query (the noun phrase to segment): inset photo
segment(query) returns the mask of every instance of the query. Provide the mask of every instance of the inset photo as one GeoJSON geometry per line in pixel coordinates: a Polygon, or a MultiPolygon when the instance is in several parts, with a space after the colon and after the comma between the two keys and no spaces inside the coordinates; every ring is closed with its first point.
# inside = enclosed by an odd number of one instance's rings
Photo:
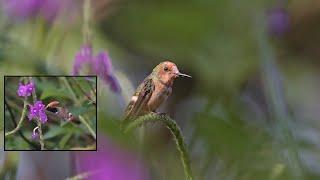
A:
{"type": "Polygon", "coordinates": [[[97,147],[97,88],[97,76],[92,76],[4,76],[4,142],[4,151],[45,150],[71,150],[77,150],[96,151],[97,147]]]}

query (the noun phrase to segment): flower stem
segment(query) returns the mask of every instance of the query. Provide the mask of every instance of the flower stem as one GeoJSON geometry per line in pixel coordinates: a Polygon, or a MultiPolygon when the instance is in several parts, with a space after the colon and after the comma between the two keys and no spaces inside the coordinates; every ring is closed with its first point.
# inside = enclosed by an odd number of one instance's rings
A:
{"type": "MultiPolygon", "coordinates": [[[[41,122],[39,118],[36,118],[38,128],[39,134],[39,140],[40,138],[39,142],[41,147],[41,150],[45,150],[44,140],[41,126],[41,122]]],[[[33,99],[33,103],[34,103],[38,100],[37,99],[36,93],[34,88],[32,94],[33,99]]],[[[29,77],[29,81],[32,82],[32,77],[29,77]]]]}
{"type": "Polygon", "coordinates": [[[76,86],[78,87],[81,92],[89,101],[94,103],[94,105],[96,100],[93,100],[90,95],[86,93],[75,77],[73,77],[73,81],[76,86]]]}
{"type": "Polygon", "coordinates": [[[94,138],[95,140],[96,138],[96,133],[95,132],[90,126],[84,118],[80,115],[79,114],[79,119],[88,129],[91,134],[94,138]]]}
{"type": "Polygon", "coordinates": [[[91,1],[89,0],[84,0],[83,7],[83,17],[84,21],[83,26],[83,32],[84,42],[85,44],[89,44],[91,39],[91,31],[90,27],[91,13],[91,1]]]}
{"type": "MultiPolygon", "coordinates": [[[[39,149],[40,147],[36,144],[33,142],[32,142],[25,137],[21,130],[18,130],[18,133],[22,139],[26,142],[32,147],[35,149],[39,149]]],[[[9,104],[8,103],[6,98],[4,99],[5,103],[5,107],[6,106],[9,113],[12,121],[15,127],[17,127],[17,124],[15,120],[15,117],[9,104]]]]}
{"type": "Polygon", "coordinates": [[[294,135],[294,129],[290,128],[290,123],[292,120],[290,114],[287,109],[288,109],[283,88],[283,85],[281,81],[281,74],[278,69],[276,61],[277,59],[274,51],[265,31],[266,27],[265,20],[264,22],[265,17],[258,13],[256,23],[256,35],[258,46],[259,51],[260,49],[260,65],[264,90],[266,96],[268,101],[267,102],[276,124],[275,131],[277,135],[276,137],[280,139],[280,143],[286,147],[286,155],[284,157],[288,164],[289,169],[291,170],[293,175],[292,179],[304,179],[304,170],[299,153],[298,143],[294,135]]]}
{"type": "Polygon", "coordinates": [[[180,157],[183,165],[185,175],[187,180],[193,180],[189,156],[187,151],[186,144],[182,135],[182,133],[179,127],[173,119],[166,115],[159,115],[155,113],[149,113],[149,114],[142,116],[141,116],[134,120],[129,123],[125,129],[125,132],[127,132],[134,128],[135,128],[148,122],[154,122],[159,121],[163,123],[170,131],[174,137],[175,143],[176,141],[177,148],[180,153],[180,157]]]}
{"type": "Polygon", "coordinates": [[[76,95],[69,82],[66,77],[62,77],[62,80],[65,84],[68,89],[71,93],[73,99],[76,104],[80,105],[81,104],[76,95]]]}
{"type": "Polygon", "coordinates": [[[275,132],[279,131],[279,136],[280,142],[288,148],[287,153],[287,158],[290,170],[293,172],[293,179],[303,179],[304,174],[299,153],[298,143],[294,135],[294,130],[290,128],[290,124],[289,124],[292,120],[290,114],[287,109],[288,109],[283,88],[283,84],[281,80],[281,73],[278,69],[276,59],[277,61],[276,55],[270,42],[265,31],[265,24],[260,22],[264,22],[262,15],[258,15],[257,18],[256,23],[257,41],[260,52],[260,59],[262,79],[264,90],[270,110],[274,117],[276,124],[275,132]]]}
{"type": "Polygon", "coordinates": [[[16,127],[16,128],[9,132],[5,133],[5,136],[8,136],[13,134],[17,132],[21,128],[22,124],[23,121],[26,114],[27,106],[27,97],[25,97],[24,102],[24,104],[22,112],[21,117],[16,127]]]}
{"type": "MultiPolygon", "coordinates": [[[[62,77],[62,79],[71,93],[75,102],[80,105],[81,104],[79,100],[77,98],[75,93],[70,84],[66,78],[67,77],[62,77]]],[[[96,134],[84,118],[80,115],[79,116],[79,120],[87,127],[89,131],[92,135],[94,138],[95,140],[96,138],[96,134]]]]}
{"type": "Polygon", "coordinates": [[[39,134],[40,142],[41,150],[44,150],[45,149],[44,144],[44,140],[41,126],[41,122],[37,117],[37,123],[39,134]]]}

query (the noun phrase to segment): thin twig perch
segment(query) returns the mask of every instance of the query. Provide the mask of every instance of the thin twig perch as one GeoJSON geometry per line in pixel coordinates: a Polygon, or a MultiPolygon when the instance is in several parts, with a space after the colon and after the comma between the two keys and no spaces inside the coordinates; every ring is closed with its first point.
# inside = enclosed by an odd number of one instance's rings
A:
{"type": "Polygon", "coordinates": [[[163,123],[170,131],[174,137],[177,147],[180,153],[180,157],[182,162],[185,174],[187,180],[193,180],[189,156],[187,151],[186,144],[182,135],[181,131],[179,127],[173,119],[166,115],[161,115],[154,113],[149,113],[149,114],[142,116],[141,116],[136,119],[135,119],[129,123],[128,124],[124,130],[124,132],[127,132],[131,130],[148,122],[155,122],[159,121],[163,123]]]}

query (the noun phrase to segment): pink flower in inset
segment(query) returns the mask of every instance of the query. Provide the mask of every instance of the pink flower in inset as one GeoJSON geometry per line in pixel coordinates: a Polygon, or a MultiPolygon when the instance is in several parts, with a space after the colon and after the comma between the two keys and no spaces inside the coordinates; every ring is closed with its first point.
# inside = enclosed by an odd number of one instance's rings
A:
{"type": "Polygon", "coordinates": [[[30,121],[31,120],[34,118],[39,118],[42,123],[48,122],[47,121],[47,115],[45,113],[45,105],[41,102],[43,101],[35,101],[37,102],[33,105],[29,105],[30,109],[29,108],[29,113],[28,117],[30,121]]]}
{"type": "Polygon", "coordinates": [[[31,138],[35,140],[39,138],[39,130],[38,126],[34,128],[32,133],[31,138]]]}
{"type": "Polygon", "coordinates": [[[30,96],[35,88],[35,86],[33,82],[31,82],[28,84],[23,85],[22,83],[19,83],[18,92],[17,90],[18,96],[23,97],[25,97],[30,96]]]}

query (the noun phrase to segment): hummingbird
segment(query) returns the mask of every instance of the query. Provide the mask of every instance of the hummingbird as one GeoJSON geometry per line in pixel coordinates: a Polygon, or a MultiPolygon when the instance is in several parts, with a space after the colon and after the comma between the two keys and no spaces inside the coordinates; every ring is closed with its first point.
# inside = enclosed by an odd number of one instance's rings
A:
{"type": "Polygon", "coordinates": [[[155,112],[160,105],[170,96],[172,92],[172,88],[174,80],[178,77],[187,77],[191,78],[192,77],[186,74],[180,73],[175,63],[168,61],[164,61],[157,65],[153,70],[151,74],[146,77],[143,81],[137,88],[125,110],[124,115],[124,124],[128,120],[143,115],[147,114],[151,112],[155,112]]]}
{"type": "Polygon", "coordinates": [[[72,114],[66,107],[61,106],[59,102],[57,101],[52,101],[45,107],[46,111],[50,118],[57,119],[57,118],[65,120],[70,121],[76,122],[77,121],[77,117],[72,114]]]}

